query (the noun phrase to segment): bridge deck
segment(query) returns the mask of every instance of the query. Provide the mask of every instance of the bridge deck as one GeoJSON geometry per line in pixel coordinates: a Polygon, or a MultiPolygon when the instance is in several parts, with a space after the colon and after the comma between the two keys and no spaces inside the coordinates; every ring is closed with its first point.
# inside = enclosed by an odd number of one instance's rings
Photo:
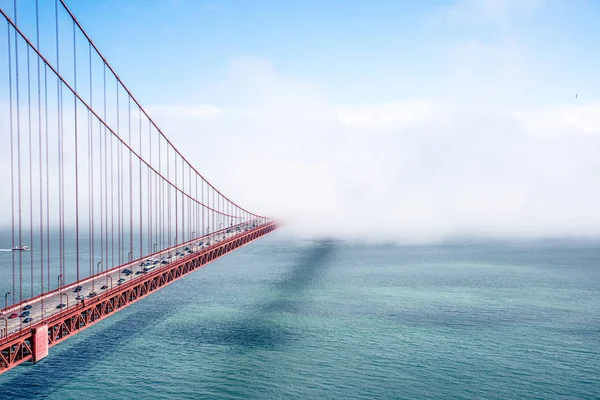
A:
{"type": "MultiPolygon", "coordinates": [[[[35,350],[34,337],[38,329],[48,329],[48,348],[56,344],[140,299],[221,256],[230,252],[278,228],[277,222],[270,222],[253,228],[243,229],[239,233],[236,228],[231,233],[219,232],[219,243],[215,234],[210,235],[211,244],[183,257],[174,257],[175,252],[192,245],[191,241],[146,257],[159,259],[169,253],[174,256],[168,264],[157,264],[155,269],[144,273],[139,260],[115,268],[29,300],[2,311],[8,334],[0,338],[0,374],[24,361],[31,360],[35,350]],[[24,305],[31,305],[30,316],[33,320],[30,324],[22,324],[22,318],[7,319],[12,312],[21,314],[24,305]],[[121,272],[126,268],[134,272],[127,277],[121,272]],[[79,293],[85,297],[83,301],[74,300],[79,293]],[[78,285],[83,289],[78,293],[73,292],[78,285]],[[120,278],[126,279],[121,284],[117,283],[120,278]],[[61,308],[57,307],[62,303],[66,306],[61,308]],[[90,296],[90,292],[96,292],[96,295],[90,296]],[[100,288],[106,284],[105,290],[100,288]]],[[[202,239],[194,239],[194,244],[202,239]]]]}

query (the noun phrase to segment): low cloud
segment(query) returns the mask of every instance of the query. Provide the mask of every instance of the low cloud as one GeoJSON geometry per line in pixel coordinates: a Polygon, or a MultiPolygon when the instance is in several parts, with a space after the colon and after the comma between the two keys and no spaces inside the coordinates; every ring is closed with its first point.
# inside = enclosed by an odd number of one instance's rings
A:
{"type": "Polygon", "coordinates": [[[353,107],[338,107],[334,109],[338,121],[349,127],[364,127],[370,129],[402,124],[419,123],[431,119],[433,111],[433,105],[426,101],[412,101],[408,102],[396,102],[377,105],[353,107]]]}
{"type": "MultiPolygon", "coordinates": [[[[228,195],[257,212],[286,219],[291,229],[303,235],[333,235],[373,239],[424,241],[464,235],[513,236],[596,235],[600,233],[600,190],[596,184],[600,178],[597,151],[600,145],[600,122],[597,104],[572,104],[546,109],[513,109],[485,107],[472,109],[467,103],[425,100],[347,107],[327,103],[316,86],[281,77],[268,63],[252,61],[242,83],[236,73],[220,85],[234,98],[239,90],[243,95],[236,109],[217,104],[183,109],[219,109],[213,113],[183,113],[175,108],[153,107],[154,114],[192,163],[228,195]]],[[[242,69],[238,60],[235,70],[242,69]]]]}

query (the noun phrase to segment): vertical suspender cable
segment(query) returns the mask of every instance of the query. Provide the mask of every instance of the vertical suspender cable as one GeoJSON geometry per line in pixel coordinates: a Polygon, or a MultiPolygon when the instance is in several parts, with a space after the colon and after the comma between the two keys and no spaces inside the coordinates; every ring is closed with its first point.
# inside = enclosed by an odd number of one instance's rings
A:
{"type": "MultiPolygon", "coordinates": [[[[100,261],[108,268],[108,263],[104,256],[105,256],[104,249],[105,248],[104,241],[105,234],[104,231],[105,228],[104,223],[104,206],[103,179],[106,183],[106,174],[103,172],[106,167],[104,161],[104,169],[103,166],[103,152],[105,158],[106,150],[103,146],[102,137],[103,139],[102,130],[102,126],[99,121],[98,130],[99,158],[99,170],[100,178],[98,187],[100,192],[99,199],[100,197],[100,261]]],[[[89,44],[90,50],[91,48],[91,44],[89,44]]],[[[91,59],[90,64],[91,66],[91,59]]],[[[91,75],[90,80],[91,82],[91,75]]]]}
{"type": "MultiPolygon", "coordinates": [[[[43,178],[42,180],[43,171],[42,167],[43,163],[42,149],[43,145],[42,138],[42,129],[41,114],[42,110],[41,101],[41,71],[40,58],[37,56],[37,89],[38,111],[38,139],[39,175],[39,212],[40,224],[39,228],[40,232],[40,275],[41,279],[40,286],[40,294],[44,293],[44,232],[43,209],[43,178]]],[[[40,48],[39,19],[39,0],[36,0],[36,39],[37,47],[40,48]]],[[[44,299],[42,296],[41,303],[41,309],[44,310],[44,299]]]]}
{"type": "MultiPolygon", "coordinates": [[[[159,176],[157,172],[153,173],[154,179],[154,188],[152,194],[154,197],[154,203],[153,201],[154,208],[153,213],[154,211],[154,236],[153,243],[157,243],[159,236],[159,207],[158,198],[159,176]]],[[[158,152],[158,156],[156,157],[158,166],[156,170],[160,171],[160,152],[158,152]]],[[[160,136],[157,135],[157,149],[160,142],[160,136]]]]}
{"type": "MultiPolygon", "coordinates": [[[[119,264],[123,264],[122,253],[122,189],[121,185],[122,175],[122,164],[121,160],[122,146],[117,141],[117,166],[118,164],[117,173],[117,222],[118,250],[118,260],[119,264]]],[[[119,84],[120,83],[116,82],[116,108],[117,118],[116,125],[117,129],[116,130],[117,134],[120,134],[120,117],[119,94],[119,84]]]]}
{"type": "MultiPolygon", "coordinates": [[[[129,217],[129,249],[132,259],[133,257],[133,185],[132,178],[133,180],[132,169],[132,154],[129,150],[129,198],[130,202],[129,217]]],[[[129,142],[130,146],[134,146],[133,145],[131,134],[131,99],[129,96],[128,103],[128,122],[129,138],[129,142]]]]}
{"type": "MultiPolygon", "coordinates": [[[[32,171],[33,173],[32,162],[32,135],[31,102],[31,84],[30,61],[30,50],[27,46],[27,80],[28,102],[28,136],[29,158],[29,233],[29,245],[33,246],[33,178],[32,171]]],[[[30,298],[34,297],[34,273],[33,250],[29,250],[30,266],[30,298]]]]}
{"type": "MultiPolygon", "coordinates": [[[[168,247],[171,247],[171,240],[172,234],[171,229],[172,225],[171,220],[171,187],[169,184],[167,187],[167,196],[168,202],[167,206],[168,220],[168,247]]],[[[170,162],[169,153],[170,155],[169,147],[167,147],[166,155],[167,165],[167,169],[166,173],[167,175],[167,179],[171,180],[170,173],[170,162]]]]}
{"type": "MultiPolygon", "coordinates": [[[[194,239],[197,237],[201,237],[203,232],[199,232],[199,207],[198,203],[196,203],[195,208],[195,221],[194,228],[196,232],[194,239]]],[[[196,173],[195,178],[195,198],[197,201],[198,197],[198,176],[196,173]]]]}
{"type": "Polygon", "coordinates": [[[201,192],[202,212],[202,231],[201,235],[204,236],[206,232],[205,231],[205,215],[204,196],[204,179],[201,179],[201,192]]]}
{"type": "Polygon", "coordinates": [[[115,242],[114,235],[114,216],[115,212],[114,205],[114,156],[114,145],[113,143],[114,139],[114,135],[110,135],[110,179],[111,183],[110,188],[110,197],[111,209],[110,213],[111,219],[111,266],[117,265],[115,263],[115,251],[114,246],[115,242]]]}
{"type": "MultiPolygon", "coordinates": [[[[148,220],[148,244],[149,252],[152,251],[153,247],[154,240],[153,235],[153,214],[152,189],[152,170],[148,167],[148,220]]],[[[150,165],[152,165],[152,134],[151,125],[149,125],[149,133],[148,137],[149,143],[149,155],[150,165]]]]}
{"type": "MultiPolygon", "coordinates": [[[[194,204],[192,203],[191,198],[188,198],[188,230],[190,237],[190,239],[193,239],[192,234],[193,230],[194,232],[193,225],[193,212],[192,208],[194,204]]],[[[191,197],[192,194],[192,173],[191,168],[188,167],[188,190],[191,197]]],[[[197,201],[197,196],[193,198],[197,201]]]]}
{"type": "MultiPolygon", "coordinates": [[[[75,156],[75,224],[76,246],[76,280],[80,281],[80,267],[79,263],[80,257],[79,230],[79,203],[78,158],[78,126],[77,103],[77,96],[74,94],[74,134],[75,156]]],[[[77,65],[76,42],[76,26],[73,21],[73,51],[74,85],[75,92],[77,92],[77,65]]]]}
{"type": "MultiPolygon", "coordinates": [[[[164,212],[160,212],[157,216],[157,224],[158,232],[157,241],[161,250],[164,248],[164,212]]],[[[157,209],[161,211],[164,209],[163,189],[164,187],[164,179],[160,179],[158,182],[161,188],[157,187],[157,209]]],[[[162,166],[164,161],[162,156],[161,147],[161,139],[158,135],[158,170],[160,174],[163,174],[164,169],[162,166]]]]}
{"type": "MultiPolygon", "coordinates": [[[[61,143],[62,139],[61,128],[61,117],[62,113],[61,106],[61,84],[59,76],[57,76],[57,133],[58,137],[57,141],[58,181],[59,179],[58,190],[58,218],[59,240],[59,276],[58,285],[60,288],[60,279],[62,274],[63,262],[63,245],[62,216],[62,189],[61,191],[62,183],[61,152],[61,143]]],[[[56,46],[56,53],[57,71],[60,72],[59,41],[58,12],[58,1],[55,1],[55,24],[56,30],[55,34],[56,46]]]]}
{"type": "MultiPolygon", "coordinates": [[[[108,264],[109,254],[109,214],[108,210],[109,204],[109,200],[108,173],[109,169],[108,164],[108,134],[105,126],[104,128],[104,169],[105,169],[104,173],[105,179],[104,184],[105,190],[104,188],[105,226],[105,253],[106,261],[108,264]]],[[[103,63],[103,107],[104,105],[103,113],[103,117],[106,122],[107,119],[107,105],[106,82],[106,64],[103,63]]],[[[111,247],[112,245],[112,196],[111,198],[111,247]]],[[[111,172],[112,170],[112,137],[111,139],[111,172]]],[[[111,266],[114,266],[114,258],[111,258],[111,266]]],[[[112,187],[112,171],[111,173],[111,189],[112,187]]]]}
{"type": "MultiPolygon", "coordinates": [[[[140,158],[139,163],[139,197],[140,201],[139,203],[140,207],[139,214],[139,230],[140,252],[140,258],[144,257],[143,256],[143,216],[142,207],[143,203],[142,166],[142,162],[140,158]]],[[[139,110],[139,132],[140,154],[141,158],[143,153],[142,136],[142,127],[141,110],[139,110]]]]}
{"type": "MultiPolygon", "coordinates": [[[[177,191],[175,191],[175,245],[177,245],[177,236],[179,233],[179,217],[177,204],[179,203],[179,199],[177,197],[177,191]]],[[[177,154],[175,154],[175,184],[176,188],[178,186],[177,179],[177,154]]]]}
{"type": "MultiPolygon", "coordinates": [[[[15,34],[15,67],[16,89],[16,106],[17,128],[17,178],[18,196],[17,200],[18,212],[18,245],[22,247],[22,210],[21,187],[21,150],[20,131],[20,102],[19,79],[19,67],[18,38],[15,34]]],[[[22,252],[19,250],[19,302],[22,302],[22,252]]],[[[14,0],[14,5],[15,25],[17,22],[17,9],[16,0],[14,0]]]]}
{"type": "MultiPolygon", "coordinates": [[[[154,239],[154,243],[159,243],[160,227],[160,215],[159,192],[159,187],[161,179],[158,172],[154,172],[154,189],[153,193],[154,199],[154,224],[155,230],[154,239]]],[[[160,136],[157,135],[157,143],[156,147],[158,152],[156,157],[157,161],[156,160],[157,165],[156,169],[160,172],[160,146],[160,136]]]]}
{"type": "MultiPolygon", "coordinates": [[[[15,244],[15,201],[14,196],[15,190],[14,175],[14,139],[13,116],[12,78],[12,52],[11,48],[10,25],[7,21],[8,60],[9,68],[8,66],[9,78],[9,116],[11,159],[11,199],[12,237],[11,242],[12,240],[11,248],[14,248],[15,244]]],[[[16,291],[16,274],[15,267],[16,259],[14,250],[12,253],[12,291],[11,304],[14,303],[14,298],[16,291]]]]}
{"type": "Polygon", "coordinates": [[[44,87],[45,131],[45,153],[46,185],[46,227],[47,271],[47,291],[50,291],[51,280],[50,277],[51,274],[50,269],[50,200],[50,193],[49,152],[49,131],[48,108],[48,81],[47,70],[48,68],[45,64],[44,69],[44,87]]]}
{"type": "MultiPolygon", "coordinates": [[[[90,246],[90,254],[89,259],[93,276],[94,269],[94,265],[103,265],[95,263],[95,229],[94,206],[94,167],[93,134],[93,120],[91,112],[88,109],[88,143],[90,155],[88,159],[89,167],[89,218],[90,222],[88,228],[90,230],[89,234],[90,246]]],[[[92,64],[91,47],[88,42],[89,83],[90,99],[90,108],[93,108],[92,68],[92,64]]]]}
{"type": "Polygon", "coordinates": [[[181,229],[182,229],[181,234],[182,243],[186,240],[185,225],[185,204],[186,206],[185,199],[183,193],[185,190],[185,174],[184,161],[182,158],[182,160],[181,187],[182,191],[181,200],[182,205],[181,208],[181,214],[182,218],[181,229]]]}

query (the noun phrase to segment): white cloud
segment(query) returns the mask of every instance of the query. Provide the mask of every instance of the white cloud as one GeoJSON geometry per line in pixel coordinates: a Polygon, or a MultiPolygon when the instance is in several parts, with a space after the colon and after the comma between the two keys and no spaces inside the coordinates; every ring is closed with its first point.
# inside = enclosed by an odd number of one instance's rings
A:
{"type": "Polygon", "coordinates": [[[450,62],[447,70],[448,78],[447,98],[445,99],[448,104],[458,104],[460,108],[496,110],[500,107],[504,109],[518,107],[529,102],[534,91],[530,88],[535,79],[526,47],[518,42],[508,39],[487,43],[474,39],[470,39],[453,44],[450,48],[450,62]]]}
{"type": "Polygon", "coordinates": [[[530,111],[500,107],[471,108],[468,102],[444,102],[430,100],[352,107],[328,104],[316,86],[281,77],[268,65],[252,62],[244,75],[244,84],[234,72],[229,80],[220,84],[224,88],[235,86],[245,97],[247,112],[227,110],[207,117],[203,115],[160,114],[157,118],[191,162],[222,190],[243,205],[258,212],[286,218],[293,229],[304,234],[345,234],[353,237],[408,240],[434,240],[453,235],[523,235],[528,236],[600,234],[600,189],[597,184],[600,172],[596,149],[600,148],[597,104],[567,105],[558,109],[530,111]]]}
{"type": "Polygon", "coordinates": [[[433,105],[426,101],[412,101],[408,102],[396,102],[383,104],[358,107],[337,107],[333,110],[337,113],[337,119],[345,125],[352,127],[360,127],[371,128],[410,123],[421,122],[430,119],[433,113],[433,105]]]}
{"type": "Polygon", "coordinates": [[[179,105],[166,105],[156,106],[148,110],[153,113],[168,114],[173,117],[190,118],[206,118],[213,117],[222,113],[223,110],[213,105],[190,105],[183,104],[179,105]]]}
{"type": "Polygon", "coordinates": [[[600,102],[597,102],[589,104],[575,105],[576,100],[571,104],[547,109],[535,110],[527,112],[515,112],[516,118],[520,120],[526,129],[533,134],[542,134],[546,135],[569,131],[581,134],[600,135],[600,102]]]}

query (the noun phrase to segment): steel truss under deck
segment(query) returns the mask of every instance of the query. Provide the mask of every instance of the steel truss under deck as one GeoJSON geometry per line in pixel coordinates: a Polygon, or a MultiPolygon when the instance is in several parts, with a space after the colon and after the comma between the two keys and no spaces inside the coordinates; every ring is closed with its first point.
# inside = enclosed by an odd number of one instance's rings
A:
{"type": "MultiPolygon", "coordinates": [[[[272,222],[240,234],[164,266],[139,278],[115,287],[88,301],[84,305],[80,304],[40,322],[29,329],[21,331],[21,335],[5,343],[0,346],[0,374],[26,361],[35,361],[35,355],[40,353],[35,347],[40,347],[45,350],[71,337],[79,332],[145,297],[155,291],[204,266],[214,260],[261,237],[279,227],[278,222],[272,222]],[[36,343],[37,332],[47,326],[47,346],[43,343],[36,343]]],[[[41,337],[46,338],[45,331],[41,337]]]]}

